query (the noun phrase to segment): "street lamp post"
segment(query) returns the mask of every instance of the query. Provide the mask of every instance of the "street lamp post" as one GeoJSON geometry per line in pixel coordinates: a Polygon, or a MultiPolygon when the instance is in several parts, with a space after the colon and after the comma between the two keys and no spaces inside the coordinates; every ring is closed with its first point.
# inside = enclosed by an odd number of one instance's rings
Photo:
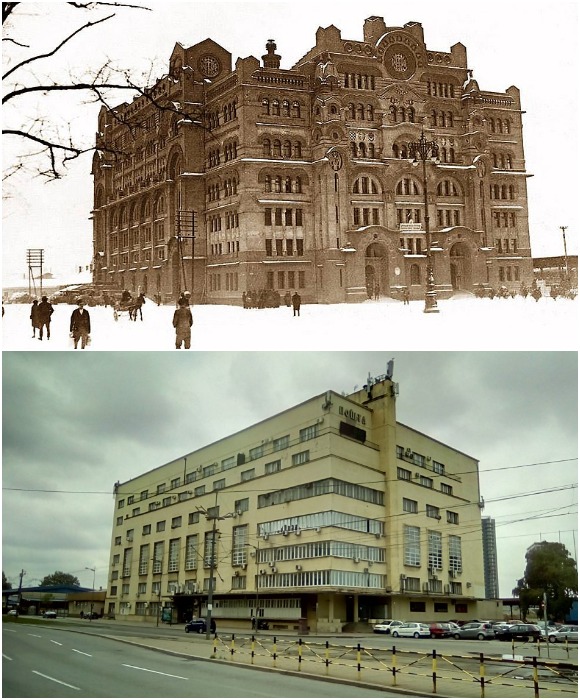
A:
{"type": "Polygon", "coordinates": [[[212,521],[210,552],[210,567],[208,589],[208,598],[206,616],[206,639],[210,640],[211,632],[211,623],[213,603],[213,577],[216,560],[216,521],[234,517],[234,513],[229,513],[223,516],[219,516],[219,508],[217,504],[217,493],[216,491],[215,506],[209,509],[199,508],[197,509],[203,513],[208,521],[212,521]]]}
{"type": "Polygon", "coordinates": [[[245,543],[247,547],[252,547],[255,551],[255,562],[256,566],[255,579],[255,607],[254,611],[255,627],[256,632],[258,628],[259,594],[259,545],[257,546],[249,543],[245,543]]]}
{"type": "Polygon", "coordinates": [[[420,160],[422,164],[423,188],[424,195],[426,246],[427,250],[426,279],[425,306],[424,313],[438,313],[437,298],[435,287],[431,246],[430,218],[428,211],[427,177],[426,166],[426,162],[429,160],[437,164],[439,161],[438,155],[439,149],[438,144],[434,141],[427,141],[423,128],[418,142],[409,142],[409,149],[410,161],[413,166],[418,166],[420,160]]]}
{"type": "Polygon", "coordinates": [[[565,273],[565,277],[567,283],[568,280],[568,261],[567,254],[566,237],[565,233],[567,228],[567,226],[560,226],[561,231],[562,230],[564,250],[565,273]]]}
{"type": "Polygon", "coordinates": [[[95,575],[96,569],[94,568],[89,567],[85,567],[86,570],[89,570],[93,572],[93,576],[92,593],[90,609],[90,621],[92,624],[93,614],[94,597],[95,579],[95,575]]]}

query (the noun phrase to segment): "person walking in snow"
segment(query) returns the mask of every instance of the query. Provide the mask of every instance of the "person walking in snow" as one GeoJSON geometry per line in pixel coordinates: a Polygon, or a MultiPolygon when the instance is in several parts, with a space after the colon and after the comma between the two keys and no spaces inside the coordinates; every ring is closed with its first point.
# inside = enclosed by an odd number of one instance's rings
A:
{"type": "Polygon", "coordinates": [[[48,341],[50,338],[50,329],[51,317],[54,310],[52,305],[48,300],[47,296],[42,296],[42,299],[37,309],[38,317],[39,340],[43,341],[43,330],[46,325],[46,335],[48,341]]]}
{"type": "Polygon", "coordinates": [[[293,316],[300,316],[301,298],[297,291],[296,290],[292,296],[293,316]]]}
{"type": "Polygon", "coordinates": [[[74,342],[74,348],[76,350],[80,339],[81,343],[81,349],[85,349],[86,346],[89,340],[89,335],[91,331],[89,312],[84,307],[84,303],[82,299],[79,299],[77,303],[79,307],[72,312],[70,326],[70,332],[74,342]]]}
{"type": "Polygon", "coordinates": [[[192,314],[187,301],[184,298],[179,300],[179,305],[174,314],[173,319],[173,323],[176,333],[176,349],[181,349],[182,343],[186,349],[190,349],[191,341],[191,327],[193,323],[192,314]]]}
{"type": "Polygon", "coordinates": [[[38,302],[35,298],[32,303],[30,316],[33,332],[32,338],[36,338],[36,329],[39,328],[38,302]]]}

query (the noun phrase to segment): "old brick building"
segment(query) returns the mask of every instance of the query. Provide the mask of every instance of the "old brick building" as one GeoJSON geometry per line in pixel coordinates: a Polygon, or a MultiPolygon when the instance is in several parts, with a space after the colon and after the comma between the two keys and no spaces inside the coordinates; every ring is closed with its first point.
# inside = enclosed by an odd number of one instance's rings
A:
{"type": "Polygon", "coordinates": [[[397,296],[407,287],[413,299],[424,296],[426,271],[425,193],[421,169],[411,166],[409,143],[418,140],[422,131],[439,145],[439,162],[427,162],[426,181],[436,290],[443,298],[458,290],[473,291],[477,285],[515,289],[532,279],[520,94],[515,86],[503,92],[482,91],[468,66],[466,48],[459,42],[447,52],[428,50],[420,23],[410,22],[402,27],[388,27],[382,17],[366,19],[362,39],[345,39],[337,27],[318,28],[315,46],[290,69],[283,69],[273,40],[268,40],[262,61],[250,56],[232,63],[232,54],[209,39],[189,48],[176,44],[169,60],[168,74],[143,95],[117,107],[114,114],[103,108],[99,118],[94,168],[94,280],[174,301],[181,290],[193,288],[194,302],[241,304],[243,293],[271,289],[283,295],[298,289],[304,302],[364,301],[368,295],[397,296]]]}

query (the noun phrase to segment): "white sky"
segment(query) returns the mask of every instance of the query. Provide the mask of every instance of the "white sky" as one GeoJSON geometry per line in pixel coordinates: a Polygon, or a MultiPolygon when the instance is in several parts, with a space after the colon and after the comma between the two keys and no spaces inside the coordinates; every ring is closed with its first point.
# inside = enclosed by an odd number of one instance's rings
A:
{"type": "MultiPolygon", "coordinates": [[[[374,2],[280,2],[273,0],[266,3],[225,2],[145,3],[153,11],[119,10],[115,19],[81,34],[68,48],[36,69],[38,73],[66,72],[69,66],[77,75],[100,64],[106,55],[119,66],[146,73],[153,62],[155,79],[166,73],[169,55],[176,41],[189,46],[210,37],[232,53],[234,65],[237,57],[263,56],[267,39],[275,39],[284,68],[289,68],[315,44],[316,28],[333,24],[341,30],[343,38],[362,39],[364,20],[373,15],[383,16],[388,26],[401,26],[410,20],[422,22],[428,49],[448,51],[458,41],[467,47],[468,63],[483,90],[502,91],[514,84],[520,89],[524,115],[524,141],[528,172],[535,176],[528,180],[532,249],[534,256],[563,254],[561,225],[567,226],[568,252],[577,254],[577,185],[578,141],[577,117],[578,35],[577,2],[556,0],[546,4],[537,0],[488,0],[480,7],[459,0],[421,0],[413,4],[374,2]]],[[[71,274],[77,265],[90,263],[92,230],[89,218],[92,202],[91,158],[89,154],[71,165],[67,177],[50,185],[24,175],[4,184],[3,227],[3,273],[26,273],[26,248],[45,248],[46,270],[71,274]]],[[[85,15],[59,2],[21,3],[14,14],[12,35],[31,46],[33,53],[52,47],[69,31],[85,23],[85,15]]],[[[32,102],[4,109],[5,126],[43,114],[64,129],[69,127],[89,145],[94,141],[98,105],[86,103],[77,96],[61,97],[56,101],[43,96],[39,105],[32,102]]],[[[14,155],[15,141],[3,138],[4,166],[14,155]]],[[[109,14],[102,10],[90,15],[94,19],[109,14]]],[[[5,59],[16,54],[5,49],[5,59]]],[[[115,104],[130,98],[117,96],[115,104]]]]}
{"type": "Polygon", "coordinates": [[[574,557],[577,538],[577,353],[387,352],[316,352],[80,353],[3,353],[3,570],[14,584],[21,569],[27,572],[24,581],[31,585],[58,569],[77,575],[82,585],[92,585],[92,573],[84,567],[97,567],[96,584],[105,587],[114,510],[113,486],[248,426],[329,389],[350,392],[364,384],[369,372],[374,376],[385,373],[387,360],[395,358],[394,379],[400,384],[397,419],[480,460],[481,494],[487,503],[483,514],[496,518],[501,595],[507,596],[524,572],[526,547],[538,540],[561,541],[574,557]]]}

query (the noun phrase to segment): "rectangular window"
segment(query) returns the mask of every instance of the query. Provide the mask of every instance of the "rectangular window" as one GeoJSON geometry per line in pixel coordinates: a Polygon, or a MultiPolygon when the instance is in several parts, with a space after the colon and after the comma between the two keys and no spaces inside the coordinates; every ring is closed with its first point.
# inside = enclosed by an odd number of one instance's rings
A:
{"type": "Polygon", "coordinates": [[[220,479],[213,482],[213,490],[215,491],[219,490],[224,489],[226,485],[226,481],[224,477],[223,479],[220,479]]]}
{"type": "Polygon", "coordinates": [[[446,494],[451,495],[453,494],[453,490],[452,486],[441,482],[440,487],[441,492],[446,494]]]}
{"type": "Polygon", "coordinates": [[[411,601],[409,605],[410,605],[410,612],[426,613],[426,604],[425,602],[415,601],[411,601]]]}
{"type": "MultiPolygon", "coordinates": [[[[303,256],[304,254],[304,244],[303,239],[297,239],[296,242],[296,250],[297,256],[303,256]]],[[[301,223],[299,224],[296,225],[301,225],[301,223]]]]}
{"type": "Polygon", "coordinates": [[[200,496],[204,494],[205,492],[205,485],[202,485],[195,488],[194,493],[195,496],[200,496]]]}
{"type": "Polygon", "coordinates": [[[408,470],[401,468],[397,468],[397,478],[403,480],[411,481],[412,477],[412,472],[408,470]]]}
{"type": "Polygon", "coordinates": [[[199,518],[200,516],[199,512],[190,512],[188,518],[188,524],[194,524],[199,522],[199,518]]]}
{"type": "Polygon", "coordinates": [[[255,470],[254,468],[241,472],[241,480],[242,482],[247,481],[254,478],[255,476],[255,470]]]}
{"type": "Polygon", "coordinates": [[[427,517],[434,518],[439,520],[441,518],[439,510],[439,508],[435,506],[427,504],[426,507],[426,513],[427,517]]]}
{"type": "Polygon", "coordinates": [[[460,536],[449,535],[449,563],[450,569],[456,573],[462,571],[462,563],[461,540],[460,536]]]}
{"type": "Polygon", "coordinates": [[[172,519],[171,525],[172,529],[179,528],[182,524],[182,516],[178,516],[173,518],[172,519]]]}
{"type": "Polygon", "coordinates": [[[213,560],[213,566],[215,567],[217,563],[217,533],[210,531],[205,533],[204,540],[204,567],[210,567],[213,560]]]}
{"type": "Polygon", "coordinates": [[[420,566],[421,561],[420,556],[420,528],[406,525],[404,527],[404,564],[411,566],[420,566]]]}
{"type": "Polygon", "coordinates": [[[443,570],[442,547],[442,536],[440,532],[432,531],[428,531],[428,566],[432,568],[432,570],[443,570]]]}
{"type": "Polygon", "coordinates": [[[173,489],[179,488],[181,482],[180,478],[174,478],[176,479],[172,479],[170,483],[171,484],[170,488],[173,489]]]}
{"type": "Polygon", "coordinates": [[[309,461],[309,451],[308,450],[292,455],[292,465],[294,466],[298,465],[303,464],[309,461]]]}
{"type": "Polygon", "coordinates": [[[403,498],[403,511],[405,512],[414,513],[418,513],[418,505],[417,501],[411,500],[412,499],[403,498]]]}
{"type": "Polygon", "coordinates": [[[148,490],[145,490],[141,492],[140,496],[140,500],[146,500],[148,497],[148,490]]]}
{"type": "Polygon", "coordinates": [[[186,538],[185,559],[185,570],[193,570],[197,568],[198,537],[197,535],[191,535],[186,538]]]}
{"type": "Polygon", "coordinates": [[[272,239],[267,239],[265,240],[266,252],[266,256],[273,256],[272,239]]]}
{"type": "Polygon", "coordinates": [[[134,496],[129,496],[127,499],[127,505],[130,505],[134,503],[134,496]]]}
{"type": "Polygon", "coordinates": [[[315,424],[302,429],[301,429],[299,434],[300,442],[303,442],[317,437],[318,433],[318,424],[315,424]]]}
{"type": "Polygon", "coordinates": [[[249,454],[250,461],[251,460],[257,459],[263,456],[264,448],[263,450],[263,445],[259,445],[261,446],[255,447],[250,449],[249,454]]]}
{"type": "Polygon", "coordinates": [[[165,526],[166,522],[164,521],[158,521],[156,525],[156,532],[161,532],[165,531],[165,526]]]}
{"type": "Polygon", "coordinates": [[[165,493],[166,487],[165,483],[164,483],[157,486],[157,494],[165,493]]]}
{"type": "Polygon", "coordinates": [[[420,485],[429,488],[433,488],[433,481],[430,477],[420,476],[420,480],[419,481],[420,485]]]}
{"type": "Polygon", "coordinates": [[[447,523],[452,524],[459,524],[459,520],[458,513],[450,511],[447,511],[447,523]]]}
{"type": "Polygon", "coordinates": [[[278,289],[284,289],[285,287],[285,272],[283,271],[278,271],[277,276],[277,281],[278,289]]]}
{"type": "Polygon", "coordinates": [[[245,498],[235,501],[235,505],[234,507],[235,513],[240,514],[249,510],[249,498],[245,498]]]}
{"type": "Polygon", "coordinates": [[[248,541],[248,525],[233,527],[232,566],[240,566],[247,563],[247,549],[246,545],[248,541]]]}
{"type": "Polygon", "coordinates": [[[179,571],[179,563],[180,543],[180,539],[171,539],[169,545],[169,561],[168,572],[175,572],[179,571]]]}
{"type": "Polygon", "coordinates": [[[287,448],[289,445],[289,434],[279,438],[274,439],[272,446],[273,451],[278,451],[287,448]]]}
{"type": "Polygon", "coordinates": [[[264,216],[264,221],[265,225],[270,226],[272,225],[272,209],[270,208],[266,208],[264,212],[265,218],[264,216]]]}
{"type": "Polygon", "coordinates": [[[277,461],[270,462],[265,464],[265,474],[272,474],[281,470],[281,460],[275,460],[277,461]]]}
{"type": "Polygon", "coordinates": [[[443,475],[445,472],[445,468],[443,464],[433,460],[432,465],[433,471],[438,474],[443,475]]]}
{"type": "Polygon", "coordinates": [[[151,532],[151,525],[149,524],[143,526],[142,535],[149,535],[151,532]]]}
{"type": "Polygon", "coordinates": [[[280,208],[276,208],[275,211],[275,225],[277,226],[281,226],[282,224],[282,209],[280,208]]]}
{"type": "Polygon", "coordinates": [[[237,457],[235,456],[231,456],[221,461],[221,466],[222,470],[227,470],[232,468],[236,466],[237,464],[237,457]]]}
{"type": "Polygon", "coordinates": [[[303,210],[301,209],[296,209],[295,212],[295,224],[298,228],[303,226],[303,210]]]}

